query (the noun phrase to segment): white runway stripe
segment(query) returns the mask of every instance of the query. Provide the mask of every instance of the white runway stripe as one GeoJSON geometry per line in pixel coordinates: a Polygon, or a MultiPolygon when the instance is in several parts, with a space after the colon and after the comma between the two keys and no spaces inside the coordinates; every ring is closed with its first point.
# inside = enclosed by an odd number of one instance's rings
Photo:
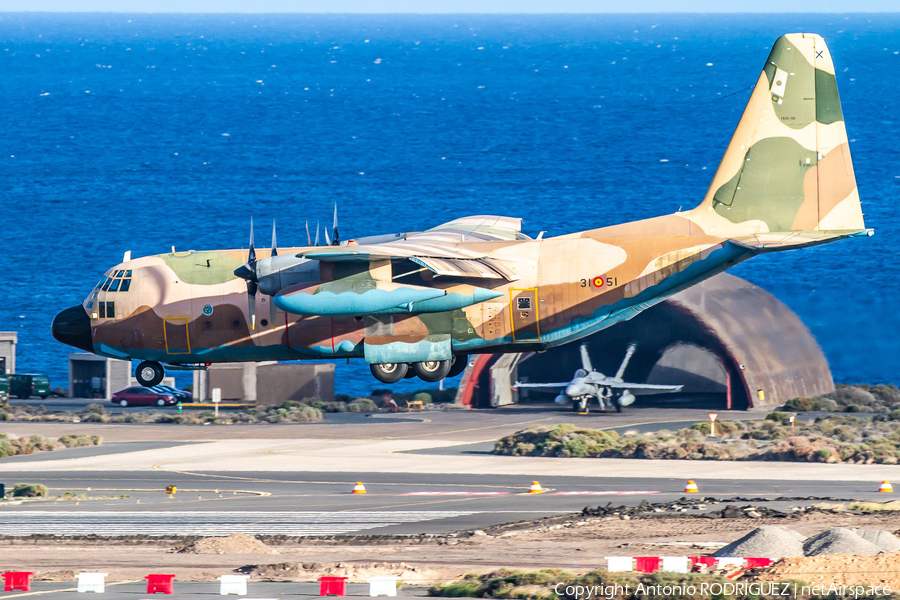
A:
{"type": "Polygon", "coordinates": [[[218,536],[240,533],[259,535],[283,535],[294,536],[347,534],[387,526],[472,515],[479,511],[365,511],[355,512],[203,511],[71,511],[62,512],[42,511],[11,511],[0,514],[0,536],[56,535],[65,536],[80,536],[87,535],[110,536],[144,535],[153,536],[185,535],[218,536]]]}
{"type": "Polygon", "coordinates": [[[646,491],[568,491],[554,492],[550,495],[637,495],[656,494],[661,492],[657,491],[648,490],[646,491]]]}

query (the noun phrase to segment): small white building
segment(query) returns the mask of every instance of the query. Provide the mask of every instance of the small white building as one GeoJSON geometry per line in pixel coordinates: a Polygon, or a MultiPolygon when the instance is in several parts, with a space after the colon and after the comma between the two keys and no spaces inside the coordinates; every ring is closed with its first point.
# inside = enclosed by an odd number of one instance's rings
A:
{"type": "Polygon", "coordinates": [[[17,332],[0,332],[0,374],[11,374],[16,372],[16,354],[17,332]]]}

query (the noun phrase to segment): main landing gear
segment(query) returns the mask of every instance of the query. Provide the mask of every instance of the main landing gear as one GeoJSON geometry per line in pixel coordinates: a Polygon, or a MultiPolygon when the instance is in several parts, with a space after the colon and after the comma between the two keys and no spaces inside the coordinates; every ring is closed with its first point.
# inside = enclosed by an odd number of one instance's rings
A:
{"type": "Polygon", "coordinates": [[[142,361],[137,367],[135,371],[135,377],[140,385],[147,387],[152,387],[161,383],[165,375],[165,371],[160,363],[153,361],[142,361]]]}
{"type": "Polygon", "coordinates": [[[447,377],[452,377],[460,374],[465,368],[468,361],[467,356],[458,356],[450,360],[436,361],[425,361],[413,363],[387,363],[371,364],[370,368],[374,377],[383,383],[391,384],[416,375],[425,382],[437,382],[447,377]]]}

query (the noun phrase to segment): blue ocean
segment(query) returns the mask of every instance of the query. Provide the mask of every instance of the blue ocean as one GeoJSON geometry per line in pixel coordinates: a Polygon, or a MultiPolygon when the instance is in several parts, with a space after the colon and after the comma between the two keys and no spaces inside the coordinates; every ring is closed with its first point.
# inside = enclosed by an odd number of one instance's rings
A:
{"type": "MultiPolygon", "coordinates": [[[[555,235],[692,208],[703,197],[775,38],[784,32],[809,31],[824,35],[833,55],[866,223],[876,236],[756,258],[730,271],[770,291],[800,315],[822,346],[837,382],[892,382],[900,369],[898,192],[900,188],[897,131],[900,108],[900,15],[196,15],[0,13],[0,232],[2,236],[0,329],[19,332],[18,370],[49,373],[53,385],[65,385],[68,349],[51,338],[50,321],[59,310],[80,303],[102,274],[129,250],[136,256],[177,250],[243,247],[248,243],[250,217],[255,219],[257,245],[267,246],[272,219],[277,220],[279,245],[306,244],[305,223],[329,225],[334,204],[339,206],[341,237],[423,229],[468,213],[522,216],[526,233],[555,235]]],[[[336,391],[355,395],[379,386],[362,361],[338,364],[336,391]]]]}

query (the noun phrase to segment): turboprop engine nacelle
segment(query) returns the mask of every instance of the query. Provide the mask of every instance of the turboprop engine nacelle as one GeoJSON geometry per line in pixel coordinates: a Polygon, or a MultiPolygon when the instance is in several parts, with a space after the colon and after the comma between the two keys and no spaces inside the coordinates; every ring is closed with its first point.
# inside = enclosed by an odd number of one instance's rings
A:
{"type": "Polygon", "coordinates": [[[300,258],[292,254],[286,254],[257,260],[257,269],[260,291],[269,296],[274,296],[284,289],[298,284],[314,282],[320,280],[320,261],[300,258]]]}
{"type": "Polygon", "coordinates": [[[482,302],[504,295],[500,292],[465,285],[449,290],[372,280],[342,279],[335,281],[296,285],[282,290],[274,297],[274,304],[283,311],[304,316],[354,316],[396,314],[416,314],[454,310],[482,302]]]}

